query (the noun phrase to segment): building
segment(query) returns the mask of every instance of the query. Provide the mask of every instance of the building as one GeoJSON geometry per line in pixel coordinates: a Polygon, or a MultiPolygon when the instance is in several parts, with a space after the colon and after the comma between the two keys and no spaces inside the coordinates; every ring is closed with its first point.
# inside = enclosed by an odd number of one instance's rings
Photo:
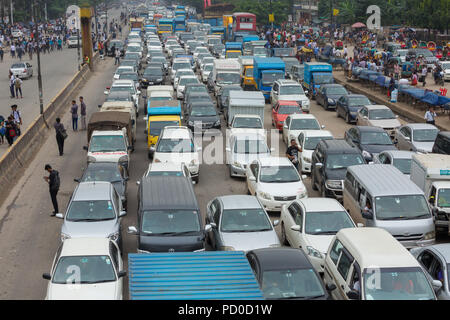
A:
{"type": "Polygon", "coordinates": [[[312,21],[317,21],[318,17],[318,8],[319,0],[295,0],[293,10],[295,14],[295,22],[300,23],[304,25],[310,25],[312,21]]]}
{"type": "Polygon", "coordinates": [[[80,9],[77,5],[72,5],[67,8],[66,13],[66,20],[67,28],[70,30],[75,30],[80,29],[80,9]]]}

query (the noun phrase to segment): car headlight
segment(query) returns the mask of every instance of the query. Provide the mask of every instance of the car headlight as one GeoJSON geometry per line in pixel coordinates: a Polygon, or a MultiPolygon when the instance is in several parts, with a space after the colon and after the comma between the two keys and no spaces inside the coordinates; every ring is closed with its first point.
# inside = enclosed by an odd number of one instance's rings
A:
{"type": "Polygon", "coordinates": [[[155,163],[159,163],[162,161],[160,159],[156,158],[154,160],[155,163]]]}
{"type": "Polygon", "coordinates": [[[193,160],[189,163],[189,167],[196,167],[197,166],[197,162],[195,159],[193,160]]]}
{"type": "Polygon", "coordinates": [[[117,232],[110,234],[108,237],[109,239],[113,241],[117,241],[119,238],[120,233],[118,232],[117,232]]]}
{"type": "Polygon", "coordinates": [[[259,196],[260,197],[267,200],[271,200],[272,198],[270,194],[263,192],[259,192],[257,193],[259,196]]]}
{"type": "Polygon", "coordinates": [[[435,231],[431,231],[431,232],[426,233],[423,239],[426,240],[430,240],[435,238],[435,231]]]}
{"type": "Polygon", "coordinates": [[[372,159],[372,154],[367,151],[363,150],[362,153],[363,157],[368,159],[372,159]]]}
{"type": "Polygon", "coordinates": [[[194,121],[189,120],[188,123],[189,126],[193,126],[194,125],[194,121]]]}
{"type": "Polygon", "coordinates": [[[333,104],[335,103],[334,99],[328,98],[328,103],[333,104]]]}
{"type": "Polygon", "coordinates": [[[303,161],[308,162],[306,163],[311,163],[311,159],[306,157],[302,157],[303,161]]]}
{"type": "Polygon", "coordinates": [[[88,163],[95,162],[96,162],[96,158],[92,156],[88,156],[87,161],[88,163]]]}
{"type": "Polygon", "coordinates": [[[242,168],[242,166],[239,162],[235,161],[233,164],[233,166],[240,168],[242,168]]]}
{"type": "Polygon", "coordinates": [[[308,255],[316,258],[323,259],[323,255],[317,250],[314,248],[310,246],[307,246],[307,253],[308,255]]]}
{"type": "Polygon", "coordinates": [[[219,126],[220,124],[220,120],[217,120],[214,124],[214,126],[219,126]]]}
{"type": "Polygon", "coordinates": [[[148,80],[144,78],[141,80],[147,82],[148,80]]]}
{"type": "Polygon", "coordinates": [[[62,242],[66,240],[66,239],[70,239],[71,237],[68,235],[64,233],[61,233],[60,237],[62,242]]]}
{"type": "Polygon", "coordinates": [[[222,246],[221,245],[220,250],[225,251],[234,251],[235,249],[234,247],[230,246],[222,246]]]}
{"type": "Polygon", "coordinates": [[[325,183],[327,188],[332,189],[342,189],[342,184],[341,180],[326,180],[326,182],[325,183]]]}

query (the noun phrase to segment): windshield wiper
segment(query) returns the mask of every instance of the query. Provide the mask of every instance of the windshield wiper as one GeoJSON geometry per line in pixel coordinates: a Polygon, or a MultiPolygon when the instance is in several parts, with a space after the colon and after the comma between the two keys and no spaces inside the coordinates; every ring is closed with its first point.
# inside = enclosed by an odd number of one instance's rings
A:
{"type": "Polygon", "coordinates": [[[116,280],[99,280],[97,281],[82,281],[79,283],[84,284],[95,284],[99,283],[112,282],[116,280]]]}
{"type": "Polygon", "coordinates": [[[198,231],[190,230],[192,231],[175,232],[171,232],[155,233],[147,233],[151,235],[162,236],[179,235],[183,235],[196,232],[200,232],[198,231]]]}
{"type": "Polygon", "coordinates": [[[269,231],[273,229],[269,228],[262,228],[260,229],[248,230],[245,232],[254,232],[269,231]]]}
{"type": "Polygon", "coordinates": [[[333,235],[337,233],[337,231],[321,231],[319,232],[314,232],[309,234],[314,235],[322,235],[324,234],[333,235]]]}
{"type": "Polygon", "coordinates": [[[110,218],[96,219],[90,218],[86,218],[84,219],[80,219],[72,220],[68,219],[68,221],[77,222],[82,222],[97,221],[101,221],[112,220],[115,218],[110,218]]]}

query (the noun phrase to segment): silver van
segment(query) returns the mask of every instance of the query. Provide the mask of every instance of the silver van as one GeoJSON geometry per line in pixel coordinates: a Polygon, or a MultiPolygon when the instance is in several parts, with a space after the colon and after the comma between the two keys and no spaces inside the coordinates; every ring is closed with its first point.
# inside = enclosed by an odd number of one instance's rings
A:
{"type": "Polygon", "coordinates": [[[422,190],[396,168],[390,165],[377,164],[362,166],[348,166],[344,184],[343,201],[345,209],[349,212],[355,223],[361,223],[366,226],[383,228],[389,232],[407,248],[430,245],[435,242],[435,230],[433,218],[431,211],[422,190]]]}

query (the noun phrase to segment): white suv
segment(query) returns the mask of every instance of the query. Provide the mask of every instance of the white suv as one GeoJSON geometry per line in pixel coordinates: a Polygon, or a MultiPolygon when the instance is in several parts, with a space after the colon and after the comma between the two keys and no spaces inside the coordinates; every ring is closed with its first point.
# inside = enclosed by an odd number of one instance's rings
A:
{"type": "Polygon", "coordinates": [[[162,162],[183,163],[188,167],[193,181],[198,183],[199,179],[199,153],[202,149],[200,147],[196,147],[192,133],[186,126],[168,126],[163,128],[160,135],[155,149],[154,158],[154,162],[162,162]]]}
{"type": "Polygon", "coordinates": [[[301,107],[303,112],[309,113],[310,109],[310,101],[307,97],[302,87],[298,82],[291,80],[285,80],[281,79],[274,82],[270,96],[271,102],[274,106],[279,100],[288,101],[296,101],[301,107]]]}

